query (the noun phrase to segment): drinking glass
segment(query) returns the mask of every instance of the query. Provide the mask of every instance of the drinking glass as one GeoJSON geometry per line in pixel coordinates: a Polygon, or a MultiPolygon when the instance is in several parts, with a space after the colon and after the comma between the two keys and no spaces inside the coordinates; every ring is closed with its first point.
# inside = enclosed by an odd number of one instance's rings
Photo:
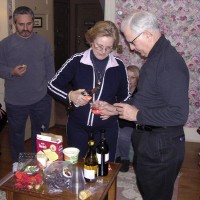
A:
{"type": "Polygon", "coordinates": [[[96,115],[100,115],[101,114],[101,110],[100,112],[99,108],[101,104],[101,101],[96,101],[90,104],[91,106],[92,113],[96,115]]]}
{"type": "Polygon", "coordinates": [[[79,194],[80,191],[85,189],[85,180],[83,174],[83,170],[78,167],[79,166],[74,166],[72,170],[71,188],[71,191],[76,194],[79,194]]]}

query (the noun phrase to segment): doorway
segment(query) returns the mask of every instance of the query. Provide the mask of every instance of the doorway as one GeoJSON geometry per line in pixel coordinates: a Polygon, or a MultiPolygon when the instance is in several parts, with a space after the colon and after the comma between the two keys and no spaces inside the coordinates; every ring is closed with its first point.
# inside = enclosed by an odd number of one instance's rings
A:
{"type": "Polygon", "coordinates": [[[56,70],[58,70],[67,59],[74,54],[81,52],[87,49],[88,45],[86,44],[84,35],[87,30],[93,26],[96,22],[104,19],[104,9],[102,4],[102,0],[54,0],[54,38],[55,56],[55,60],[56,70]]]}
{"type": "MultiPolygon", "coordinates": [[[[54,47],[55,63],[56,71],[61,67],[64,62],[74,54],[81,52],[89,48],[87,44],[86,44],[84,36],[86,31],[94,25],[97,21],[104,20],[104,4],[102,0],[54,0],[54,47]]],[[[66,106],[58,101],[55,101],[55,124],[66,125],[67,117],[66,106]]]]}

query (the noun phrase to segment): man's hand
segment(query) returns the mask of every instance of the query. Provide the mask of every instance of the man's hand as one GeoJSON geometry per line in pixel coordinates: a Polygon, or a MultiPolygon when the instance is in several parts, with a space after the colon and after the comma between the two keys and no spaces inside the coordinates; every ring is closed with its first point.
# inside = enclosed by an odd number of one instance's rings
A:
{"type": "Polygon", "coordinates": [[[11,75],[14,76],[22,76],[26,73],[27,67],[27,66],[23,64],[24,65],[19,65],[12,69],[11,71],[11,75]]]}
{"type": "Polygon", "coordinates": [[[135,106],[124,103],[115,103],[114,105],[116,109],[119,114],[119,118],[124,119],[130,121],[137,121],[137,117],[136,119],[137,115],[138,111],[139,111],[135,106]]]}

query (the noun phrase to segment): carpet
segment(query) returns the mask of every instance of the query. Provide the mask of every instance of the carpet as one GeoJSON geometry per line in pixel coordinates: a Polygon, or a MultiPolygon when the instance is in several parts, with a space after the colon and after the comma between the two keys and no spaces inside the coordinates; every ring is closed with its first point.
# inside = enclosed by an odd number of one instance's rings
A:
{"type": "Polygon", "coordinates": [[[6,197],[5,192],[4,192],[0,190],[0,200],[6,200],[6,197]]]}
{"type": "MultiPolygon", "coordinates": [[[[142,198],[139,191],[137,187],[135,173],[133,167],[131,166],[129,171],[125,173],[119,172],[117,179],[117,200],[142,200],[142,198]]],[[[177,200],[178,192],[178,184],[180,175],[179,175],[175,183],[174,188],[174,192],[172,200],[177,200]]],[[[0,200],[6,200],[6,197],[5,192],[1,191],[0,192],[0,200]]]]}
{"type": "Polygon", "coordinates": [[[136,182],[136,178],[135,173],[133,169],[133,167],[130,167],[129,171],[125,173],[121,172],[119,172],[117,179],[117,200],[142,200],[142,198],[138,189],[136,182]]]}

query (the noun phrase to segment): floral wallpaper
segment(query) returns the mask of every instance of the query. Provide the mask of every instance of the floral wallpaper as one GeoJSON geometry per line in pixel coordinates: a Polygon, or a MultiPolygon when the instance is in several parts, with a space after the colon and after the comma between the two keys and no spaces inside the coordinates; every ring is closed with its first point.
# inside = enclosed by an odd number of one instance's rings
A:
{"type": "MultiPolygon", "coordinates": [[[[189,70],[190,74],[189,103],[190,101],[189,116],[188,120],[186,124],[187,127],[200,127],[200,16],[199,12],[200,8],[200,0],[116,0],[116,23],[120,26],[121,22],[125,15],[136,9],[146,10],[155,13],[159,21],[160,26],[162,31],[172,44],[183,57],[185,60],[189,70]]],[[[144,61],[140,57],[129,50],[129,46],[125,43],[124,38],[120,35],[120,42],[123,47],[123,53],[118,55],[125,63],[128,67],[129,64],[134,64],[140,67],[144,61]]]]}

